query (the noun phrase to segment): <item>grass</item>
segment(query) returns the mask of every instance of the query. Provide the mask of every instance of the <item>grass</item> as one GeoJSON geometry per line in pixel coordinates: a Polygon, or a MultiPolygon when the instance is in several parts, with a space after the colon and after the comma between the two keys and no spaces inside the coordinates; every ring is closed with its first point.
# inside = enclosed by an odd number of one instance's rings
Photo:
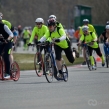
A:
{"type": "MultiPolygon", "coordinates": [[[[14,55],[14,60],[18,62],[20,69],[21,70],[34,70],[34,54],[27,54],[17,53],[12,54],[14,55]]],[[[65,56],[63,56],[63,57],[65,61],[67,66],[69,66],[79,64],[83,62],[83,58],[79,57],[81,58],[76,58],[74,63],[73,64],[69,63],[65,56]]]]}

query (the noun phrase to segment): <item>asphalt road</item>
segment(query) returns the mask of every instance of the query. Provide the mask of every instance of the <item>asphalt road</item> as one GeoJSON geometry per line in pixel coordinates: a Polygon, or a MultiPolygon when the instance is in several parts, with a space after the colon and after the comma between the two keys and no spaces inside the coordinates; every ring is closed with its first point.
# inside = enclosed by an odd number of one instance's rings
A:
{"type": "Polygon", "coordinates": [[[98,66],[97,70],[93,71],[89,71],[87,67],[88,66],[79,66],[81,65],[76,66],[72,66],[68,68],[69,72],[69,78],[68,82],[59,82],[54,79],[53,83],[48,83],[45,78],[46,77],[37,77],[37,76],[34,71],[21,71],[21,76],[18,82],[10,81],[0,81],[0,109],[109,109],[109,69],[107,68],[102,68],[100,63],[98,66]]]}

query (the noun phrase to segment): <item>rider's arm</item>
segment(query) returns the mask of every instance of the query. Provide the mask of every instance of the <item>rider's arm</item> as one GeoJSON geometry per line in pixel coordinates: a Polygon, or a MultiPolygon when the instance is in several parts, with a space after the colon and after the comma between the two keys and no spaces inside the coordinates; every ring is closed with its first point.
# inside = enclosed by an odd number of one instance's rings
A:
{"type": "Polygon", "coordinates": [[[44,35],[39,41],[42,42],[46,41],[46,39],[48,39],[50,35],[50,32],[48,30],[44,35]]]}
{"type": "Polygon", "coordinates": [[[80,38],[78,43],[81,44],[84,39],[84,35],[83,34],[80,38]]]}
{"type": "Polygon", "coordinates": [[[9,29],[7,25],[4,25],[4,29],[7,33],[9,35],[8,40],[11,40],[13,38],[13,34],[10,29],[9,29]]]}
{"type": "Polygon", "coordinates": [[[95,32],[92,33],[93,39],[93,41],[97,41],[97,34],[96,36],[95,32]]]}
{"type": "Polygon", "coordinates": [[[36,27],[34,27],[34,28],[31,35],[29,42],[30,43],[32,43],[33,40],[36,34],[35,35],[36,31],[36,27]]]}
{"type": "Polygon", "coordinates": [[[66,38],[66,34],[64,29],[60,29],[59,32],[61,36],[59,39],[60,39],[60,41],[67,39],[66,38]]]}

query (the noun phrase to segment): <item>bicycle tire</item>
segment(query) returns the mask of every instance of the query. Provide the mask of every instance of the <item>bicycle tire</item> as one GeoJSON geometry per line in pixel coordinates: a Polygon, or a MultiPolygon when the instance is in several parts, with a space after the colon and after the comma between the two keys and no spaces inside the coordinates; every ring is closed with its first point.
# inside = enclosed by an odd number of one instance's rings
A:
{"type": "Polygon", "coordinates": [[[41,53],[39,53],[39,52],[35,54],[34,59],[34,68],[36,73],[38,77],[41,77],[44,73],[44,65],[41,53]],[[39,55],[39,59],[38,57],[39,55]]]}
{"type": "Polygon", "coordinates": [[[45,70],[45,76],[48,83],[49,83],[53,82],[54,70],[54,66],[53,62],[52,57],[49,53],[46,53],[44,58],[45,70]]]}
{"type": "Polygon", "coordinates": [[[11,77],[14,81],[18,81],[20,77],[20,69],[18,64],[15,60],[11,65],[11,69],[10,67],[11,73],[11,77]]]}
{"type": "Polygon", "coordinates": [[[61,69],[63,74],[62,73],[63,77],[63,79],[66,83],[68,80],[68,70],[66,64],[63,64],[61,69]]]}
{"type": "Polygon", "coordinates": [[[109,66],[109,56],[107,54],[106,56],[106,65],[107,69],[109,66]]]}

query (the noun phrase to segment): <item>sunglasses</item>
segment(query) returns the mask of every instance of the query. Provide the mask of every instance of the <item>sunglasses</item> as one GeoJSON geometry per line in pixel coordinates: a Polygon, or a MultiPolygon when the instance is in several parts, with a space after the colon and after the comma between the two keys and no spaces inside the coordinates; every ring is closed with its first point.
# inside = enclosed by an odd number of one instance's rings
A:
{"type": "Polygon", "coordinates": [[[41,25],[43,23],[36,23],[36,25],[41,25]]]}

